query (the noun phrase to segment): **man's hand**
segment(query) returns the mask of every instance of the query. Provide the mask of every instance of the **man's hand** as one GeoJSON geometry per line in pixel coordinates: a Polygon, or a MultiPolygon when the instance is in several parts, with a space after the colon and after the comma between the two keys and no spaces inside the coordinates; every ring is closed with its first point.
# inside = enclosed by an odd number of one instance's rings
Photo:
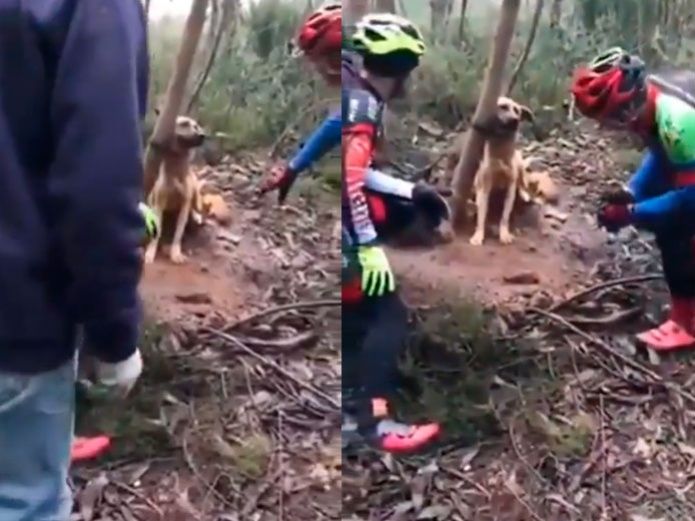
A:
{"type": "Polygon", "coordinates": [[[395,291],[395,280],[387,257],[383,249],[378,246],[361,246],[358,250],[358,257],[362,270],[362,290],[367,297],[380,296],[395,291]]]}
{"type": "Polygon", "coordinates": [[[270,170],[268,178],[262,184],[258,192],[262,195],[274,190],[278,190],[278,201],[280,204],[284,203],[289,191],[296,179],[296,174],[291,170],[287,164],[283,162],[278,162],[270,170]]]}
{"type": "Polygon", "coordinates": [[[113,394],[122,397],[126,397],[137,381],[143,369],[143,364],[140,352],[137,348],[134,353],[127,359],[117,363],[108,363],[101,361],[97,361],[96,368],[96,372],[99,383],[113,390],[113,394]]]}
{"type": "Polygon", "coordinates": [[[632,206],[625,204],[608,204],[600,209],[597,219],[599,225],[612,233],[616,232],[632,223],[632,206]]]}
{"type": "Polygon", "coordinates": [[[438,222],[441,220],[450,220],[451,216],[448,204],[444,198],[436,190],[433,186],[423,183],[418,183],[413,187],[412,198],[415,205],[423,209],[429,217],[438,222]]]}

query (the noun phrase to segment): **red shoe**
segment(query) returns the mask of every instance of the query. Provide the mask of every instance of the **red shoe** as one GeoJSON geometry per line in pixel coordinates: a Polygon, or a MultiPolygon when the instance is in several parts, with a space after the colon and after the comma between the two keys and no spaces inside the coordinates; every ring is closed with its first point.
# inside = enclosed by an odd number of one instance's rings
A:
{"type": "Polygon", "coordinates": [[[637,335],[637,339],[646,344],[651,350],[663,352],[687,348],[695,347],[695,299],[688,299],[672,298],[672,304],[669,319],[661,325],[657,327],[637,335]]]}
{"type": "Polygon", "coordinates": [[[372,432],[367,435],[380,449],[390,453],[405,454],[420,451],[438,437],[441,431],[439,424],[435,423],[416,425],[403,424],[390,419],[388,413],[388,402],[384,399],[372,399],[372,406],[373,416],[377,421],[372,427],[372,432]]]}
{"type": "Polygon", "coordinates": [[[71,450],[71,459],[72,463],[90,460],[97,459],[108,451],[111,445],[111,439],[107,436],[98,436],[94,437],[76,437],[73,442],[71,450]]]}
{"type": "Polygon", "coordinates": [[[418,425],[408,425],[396,422],[392,420],[382,420],[377,424],[376,428],[382,450],[392,453],[405,454],[416,452],[421,450],[435,440],[440,434],[441,430],[439,424],[433,423],[418,425]]]}

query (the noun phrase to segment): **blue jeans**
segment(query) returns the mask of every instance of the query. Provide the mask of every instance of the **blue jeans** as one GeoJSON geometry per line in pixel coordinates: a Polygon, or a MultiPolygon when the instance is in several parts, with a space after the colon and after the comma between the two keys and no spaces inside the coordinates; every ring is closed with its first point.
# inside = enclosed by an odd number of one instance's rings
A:
{"type": "Polygon", "coordinates": [[[74,426],[76,365],[73,360],[54,371],[30,376],[0,373],[0,521],[68,521],[72,505],[71,492],[68,485],[68,473],[70,461],[70,452],[74,426]]]}

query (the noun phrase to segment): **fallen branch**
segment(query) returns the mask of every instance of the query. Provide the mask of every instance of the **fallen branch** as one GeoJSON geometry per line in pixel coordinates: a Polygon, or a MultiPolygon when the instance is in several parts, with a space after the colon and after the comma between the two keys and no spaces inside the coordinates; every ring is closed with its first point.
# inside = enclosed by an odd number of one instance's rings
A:
{"type": "Polygon", "coordinates": [[[589,334],[562,317],[554,313],[539,308],[531,307],[527,311],[541,315],[563,325],[572,331],[605,351],[611,355],[619,359],[627,365],[641,373],[651,378],[658,383],[663,383],[663,378],[658,374],[642,364],[615,350],[605,342],[593,335],[589,334]]]}
{"type": "Polygon", "coordinates": [[[611,287],[649,281],[662,280],[664,275],[660,274],[647,274],[645,275],[635,276],[616,279],[598,284],[595,285],[580,291],[555,304],[547,310],[550,312],[554,312],[568,304],[594,292],[611,287]]]}
{"type": "Polygon", "coordinates": [[[537,514],[532,508],[516,491],[509,483],[505,483],[505,486],[507,489],[513,496],[518,503],[528,512],[531,517],[537,521],[546,521],[537,514]]]}
{"type": "Polygon", "coordinates": [[[253,347],[268,348],[285,352],[293,351],[299,348],[317,342],[317,335],[313,330],[304,332],[289,338],[273,339],[269,339],[265,340],[260,338],[252,337],[244,337],[241,341],[249,347],[253,347]]]}
{"type": "Polygon", "coordinates": [[[224,332],[204,326],[203,330],[231,343],[259,361],[275,370],[295,383],[306,390],[323,399],[337,410],[341,407],[340,403],[332,397],[310,384],[301,380],[282,367],[274,361],[267,358],[259,354],[235,337],[224,332]]]}
{"type": "Polygon", "coordinates": [[[243,325],[247,324],[258,319],[277,313],[290,310],[305,309],[324,307],[332,307],[341,305],[341,301],[338,299],[327,299],[329,300],[306,301],[280,305],[266,309],[239,320],[224,328],[226,332],[228,332],[238,328],[243,325]]]}
{"type": "Polygon", "coordinates": [[[687,400],[692,404],[695,404],[695,396],[673,382],[666,382],[662,376],[642,364],[619,352],[614,349],[605,342],[593,335],[587,333],[581,329],[575,326],[562,317],[554,313],[534,307],[529,307],[528,311],[541,315],[561,324],[624,363],[633,369],[652,379],[654,384],[662,386],[666,391],[670,391],[687,400]]]}
{"type": "Polygon", "coordinates": [[[573,316],[567,317],[568,321],[575,324],[579,324],[587,326],[608,326],[616,324],[638,315],[642,310],[642,308],[637,306],[623,310],[617,310],[607,315],[593,318],[581,316],[573,316]]]}
{"type": "Polygon", "coordinates": [[[130,494],[146,503],[151,509],[155,513],[156,513],[159,519],[164,519],[164,514],[160,508],[150,499],[143,494],[134,488],[124,483],[116,481],[111,480],[110,483],[116,488],[120,490],[130,494]]]}

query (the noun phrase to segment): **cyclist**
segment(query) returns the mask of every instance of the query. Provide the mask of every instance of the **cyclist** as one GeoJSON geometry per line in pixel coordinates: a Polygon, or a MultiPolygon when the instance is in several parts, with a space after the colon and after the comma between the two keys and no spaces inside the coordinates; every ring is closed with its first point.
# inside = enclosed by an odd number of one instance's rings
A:
{"type": "Polygon", "coordinates": [[[662,325],[639,334],[637,338],[653,350],[664,351],[695,346],[695,73],[687,71],[648,75],[644,61],[620,48],[612,48],[598,56],[586,66],[576,70],[572,87],[577,109],[584,115],[611,127],[625,130],[641,137],[647,148],[642,164],[624,189],[612,190],[604,195],[604,204],[598,215],[599,224],[612,232],[629,225],[653,232],[661,254],[664,273],[671,297],[670,315],[662,325]]]}
{"type": "MultiPolygon", "coordinates": [[[[450,211],[445,201],[435,190],[424,184],[416,184],[387,175],[371,168],[367,173],[366,184],[369,191],[369,207],[377,228],[384,233],[403,228],[414,221],[417,213],[423,214],[429,228],[436,231],[441,222],[450,218],[450,211]]],[[[300,53],[309,60],[328,85],[346,87],[360,84],[361,57],[355,53],[342,49],[342,9],[340,3],[332,3],[320,8],[308,17],[299,29],[296,44],[300,53]]],[[[289,162],[280,162],[272,168],[269,178],[261,187],[262,193],[278,189],[279,201],[283,202],[298,176],[329,151],[341,144],[341,112],[338,108],[331,111],[289,162]]]]}
{"type": "Polygon", "coordinates": [[[342,242],[343,268],[342,272],[343,383],[356,389],[355,400],[346,401],[346,418],[354,419],[359,435],[381,449],[391,452],[410,452],[422,448],[439,434],[439,424],[408,425],[392,420],[388,401],[398,380],[398,358],[405,345],[407,330],[407,311],[397,292],[394,276],[371,217],[365,186],[365,180],[374,156],[376,141],[382,130],[381,118],[385,103],[405,93],[405,83],[410,74],[417,66],[426,49],[420,33],[410,21],[392,14],[370,14],[360,20],[350,41],[351,47],[363,58],[359,81],[343,88],[341,97],[343,125],[342,132],[343,179],[342,188],[342,242]]]}

